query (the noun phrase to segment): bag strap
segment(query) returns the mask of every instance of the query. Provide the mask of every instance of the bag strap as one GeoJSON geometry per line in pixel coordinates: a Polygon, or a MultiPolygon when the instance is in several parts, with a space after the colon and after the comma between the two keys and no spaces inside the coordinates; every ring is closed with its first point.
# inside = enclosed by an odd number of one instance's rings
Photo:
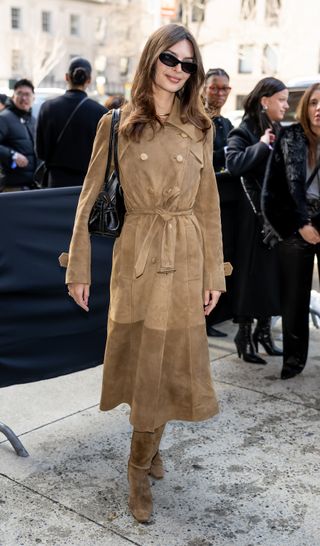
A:
{"type": "Polygon", "coordinates": [[[120,120],[120,108],[112,110],[112,114],[108,152],[108,156],[105,177],[105,181],[104,190],[107,191],[109,187],[109,181],[111,172],[112,157],[114,157],[114,170],[116,173],[120,185],[119,171],[118,156],[118,127],[116,130],[116,126],[120,120]]]}
{"type": "Polygon", "coordinates": [[[55,150],[54,151],[50,156],[50,157],[45,163],[47,166],[53,158],[56,152],[57,147],[61,141],[64,134],[71,121],[76,113],[79,109],[88,99],[87,95],[79,102],[69,116],[64,126],[60,132],[57,139],[56,144],[55,150]]]}
{"type": "Polygon", "coordinates": [[[56,144],[57,145],[59,144],[66,130],[74,116],[79,109],[88,99],[88,97],[86,96],[79,102],[69,116],[57,139],[56,144]]]}
{"type": "Polygon", "coordinates": [[[310,176],[306,182],[305,188],[308,189],[311,185],[311,184],[318,172],[320,168],[320,159],[312,172],[310,176]]]}

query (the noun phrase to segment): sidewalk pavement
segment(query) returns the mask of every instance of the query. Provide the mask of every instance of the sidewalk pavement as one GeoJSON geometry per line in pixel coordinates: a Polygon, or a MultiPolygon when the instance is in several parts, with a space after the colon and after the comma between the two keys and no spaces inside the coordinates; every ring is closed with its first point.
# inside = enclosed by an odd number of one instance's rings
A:
{"type": "MultiPolygon", "coordinates": [[[[280,381],[281,358],[267,357],[268,364],[264,366],[245,363],[237,358],[233,341],[235,326],[230,321],[218,326],[229,334],[227,338],[208,338],[214,379],[221,410],[219,417],[200,423],[171,422],[167,427],[162,449],[167,472],[164,480],[152,483],[154,502],[154,515],[150,524],[142,525],[134,521],[127,509],[127,483],[126,470],[131,430],[128,421],[128,408],[124,405],[111,412],[103,413],[98,410],[101,376],[101,367],[41,382],[0,389],[0,419],[16,432],[30,454],[28,458],[18,457],[4,436],[0,435],[0,546],[33,546],[38,544],[53,546],[124,546],[132,544],[142,546],[320,546],[320,447],[319,434],[320,412],[320,363],[319,348],[320,330],[311,329],[310,353],[307,366],[303,374],[287,381],[280,381]]],[[[275,335],[280,335],[280,327],[276,324],[275,335]]]]}

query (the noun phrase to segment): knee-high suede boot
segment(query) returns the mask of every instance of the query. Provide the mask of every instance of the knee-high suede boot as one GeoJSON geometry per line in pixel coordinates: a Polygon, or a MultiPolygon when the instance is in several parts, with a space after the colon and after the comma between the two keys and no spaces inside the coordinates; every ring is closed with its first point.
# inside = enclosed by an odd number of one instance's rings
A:
{"type": "Polygon", "coordinates": [[[148,475],[151,466],[151,462],[154,455],[154,433],[133,431],[130,456],[128,464],[128,478],[130,490],[129,501],[129,508],[133,516],[141,523],[149,521],[152,511],[153,506],[152,497],[148,475]]]}
{"type": "Polygon", "coordinates": [[[151,463],[149,474],[156,479],[161,479],[164,477],[164,473],[163,462],[159,450],[160,442],[165,428],[165,424],[154,430],[154,454],[151,463]]]}

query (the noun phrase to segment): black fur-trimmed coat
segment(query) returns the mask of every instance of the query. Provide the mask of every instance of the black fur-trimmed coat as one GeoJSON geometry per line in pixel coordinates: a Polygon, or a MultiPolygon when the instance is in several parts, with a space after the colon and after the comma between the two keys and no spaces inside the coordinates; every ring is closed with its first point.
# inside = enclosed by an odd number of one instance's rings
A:
{"type": "Polygon", "coordinates": [[[302,227],[308,223],[308,216],[306,192],[307,164],[307,155],[308,149],[306,136],[301,125],[297,123],[283,129],[277,139],[271,156],[268,164],[264,181],[262,195],[262,209],[265,216],[277,233],[284,239],[292,235],[302,227]]]}

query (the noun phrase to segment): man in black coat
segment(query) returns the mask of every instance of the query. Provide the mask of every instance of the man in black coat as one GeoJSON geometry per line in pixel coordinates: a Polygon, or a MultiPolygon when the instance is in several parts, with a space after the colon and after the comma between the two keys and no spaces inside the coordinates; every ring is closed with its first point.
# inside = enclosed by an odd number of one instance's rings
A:
{"type": "MultiPolygon", "coordinates": [[[[229,133],[233,128],[232,123],[226,118],[221,115],[221,110],[228,98],[231,88],[229,84],[229,76],[223,69],[218,68],[208,70],[205,79],[204,95],[206,111],[212,120],[215,134],[214,140],[213,159],[213,165],[216,177],[220,201],[221,217],[223,241],[223,249],[225,262],[231,262],[234,268],[235,263],[237,230],[237,222],[238,206],[240,187],[240,179],[231,175],[226,169],[226,163],[225,152],[227,144],[227,137],[229,133]]],[[[213,325],[233,317],[232,307],[233,293],[233,276],[226,278],[227,289],[226,293],[221,296],[216,307],[210,315],[206,317],[207,329],[207,335],[213,337],[221,337],[227,335],[216,328],[213,325]]]]}
{"type": "Polygon", "coordinates": [[[0,116],[0,191],[15,191],[19,190],[30,189],[34,186],[33,181],[33,176],[37,162],[34,148],[35,126],[35,119],[32,115],[31,109],[34,98],[34,88],[32,82],[26,79],[21,79],[15,83],[13,96],[5,109],[1,111],[0,116]]]}
{"type": "Polygon", "coordinates": [[[37,126],[36,141],[37,156],[44,161],[48,170],[47,175],[47,187],[77,186],[82,185],[89,164],[93,143],[95,137],[97,125],[101,117],[107,112],[106,108],[95,101],[88,98],[85,91],[91,81],[91,65],[86,59],[79,57],[73,59],[65,76],[68,86],[66,93],[60,97],[46,101],[40,109],[37,126]]]}

